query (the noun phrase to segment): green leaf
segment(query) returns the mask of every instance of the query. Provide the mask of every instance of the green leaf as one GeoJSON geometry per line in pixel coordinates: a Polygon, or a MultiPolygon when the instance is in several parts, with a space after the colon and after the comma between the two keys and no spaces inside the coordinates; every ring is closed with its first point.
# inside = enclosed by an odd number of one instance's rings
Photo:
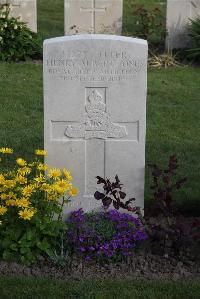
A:
{"type": "Polygon", "coordinates": [[[14,251],[18,251],[18,247],[16,243],[14,243],[10,245],[10,249],[14,251]]]}
{"type": "Polygon", "coordinates": [[[3,253],[3,259],[7,261],[11,261],[14,260],[14,253],[13,253],[9,250],[5,250],[3,253]]]}
{"type": "Polygon", "coordinates": [[[28,247],[22,247],[21,249],[20,247],[20,252],[21,254],[25,254],[31,251],[30,250],[28,247]]]}

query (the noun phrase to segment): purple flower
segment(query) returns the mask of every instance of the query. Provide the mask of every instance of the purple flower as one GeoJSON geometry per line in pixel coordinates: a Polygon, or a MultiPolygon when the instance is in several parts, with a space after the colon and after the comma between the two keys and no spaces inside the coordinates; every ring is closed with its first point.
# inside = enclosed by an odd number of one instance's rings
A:
{"type": "Polygon", "coordinates": [[[85,260],[100,259],[125,258],[131,254],[137,245],[147,239],[147,235],[140,220],[128,214],[118,212],[117,210],[111,210],[106,213],[102,212],[86,214],[81,208],[80,210],[72,212],[67,222],[68,226],[67,237],[68,246],[70,246],[78,255],[82,254],[85,260]]]}

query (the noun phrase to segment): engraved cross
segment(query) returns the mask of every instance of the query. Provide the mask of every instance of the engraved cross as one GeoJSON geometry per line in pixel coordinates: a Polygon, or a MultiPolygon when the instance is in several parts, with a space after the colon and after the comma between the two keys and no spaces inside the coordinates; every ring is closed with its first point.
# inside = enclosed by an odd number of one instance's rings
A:
{"type": "MultiPolygon", "coordinates": [[[[86,95],[85,112],[84,121],[81,123],[75,123],[71,125],[67,125],[65,132],[65,136],[76,141],[85,141],[85,196],[89,197],[93,196],[96,185],[95,178],[98,170],[98,175],[105,177],[106,175],[106,146],[107,142],[111,141],[120,141],[120,139],[128,136],[127,129],[131,125],[128,123],[113,123],[110,115],[107,111],[106,106],[106,95],[104,95],[105,99],[103,99],[102,92],[100,93],[97,88],[86,88],[86,95]]],[[[130,124],[137,127],[135,131],[136,139],[131,140],[131,136],[127,139],[121,141],[138,141],[138,122],[134,122],[130,124]]],[[[106,94],[106,88],[103,93],[106,94]]]]}
{"type": "Polygon", "coordinates": [[[95,27],[96,23],[96,13],[101,13],[106,11],[106,7],[98,8],[96,6],[96,0],[92,0],[92,7],[90,8],[82,8],[81,6],[80,11],[85,12],[90,12],[92,17],[91,22],[92,26],[91,24],[92,33],[95,33],[96,25],[95,27]]]}
{"type": "Polygon", "coordinates": [[[133,143],[139,143],[139,120],[126,120],[125,114],[122,121],[113,122],[112,118],[107,109],[106,97],[107,93],[107,87],[86,87],[85,92],[85,96],[84,113],[80,122],[74,120],[62,121],[51,121],[51,137],[53,141],[60,142],[64,142],[69,141],[69,149],[74,143],[74,148],[78,149],[76,152],[81,154],[80,160],[82,165],[84,165],[83,173],[84,171],[83,196],[92,198],[96,188],[96,176],[106,177],[110,171],[109,159],[112,154],[111,148],[115,148],[120,151],[123,147],[123,143],[129,144],[130,147],[134,146],[133,143]],[[75,147],[77,142],[80,143],[81,149],[79,153],[79,146],[75,147]],[[114,142],[117,146],[112,146],[114,142]]]}

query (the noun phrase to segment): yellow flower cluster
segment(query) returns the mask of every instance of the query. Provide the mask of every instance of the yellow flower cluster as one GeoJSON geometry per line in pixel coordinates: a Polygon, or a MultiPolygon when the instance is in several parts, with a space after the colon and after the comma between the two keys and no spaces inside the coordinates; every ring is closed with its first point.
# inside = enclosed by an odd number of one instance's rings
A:
{"type": "Polygon", "coordinates": [[[13,153],[13,149],[11,148],[9,148],[5,147],[7,148],[2,147],[1,149],[0,147],[0,153],[5,154],[12,154],[13,153]]]}
{"type": "MultiPolygon", "coordinates": [[[[8,172],[0,173],[0,223],[11,211],[11,215],[17,217],[26,221],[31,220],[34,215],[40,211],[44,212],[44,206],[47,205],[55,204],[61,207],[60,198],[62,197],[68,199],[78,194],[78,189],[73,186],[72,181],[73,179],[71,173],[66,169],[52,168],[37,159],[31,163],[29,163],[21,157],[16,159],[16,169],[8,172]]],[[[43,156],[47,155],[47,151],[38,149],[34,153],[39,156],[43,156]]],[[[13,150],[9,148],[0,148],[0,153],[13,153],[13,150]]]]}
{"type": "Polygon", "coordinates": [[[36,151],[35,149],[35,154],[39,156],[47,156],[47,151],[39,149],[37,149],[36,151]]]}

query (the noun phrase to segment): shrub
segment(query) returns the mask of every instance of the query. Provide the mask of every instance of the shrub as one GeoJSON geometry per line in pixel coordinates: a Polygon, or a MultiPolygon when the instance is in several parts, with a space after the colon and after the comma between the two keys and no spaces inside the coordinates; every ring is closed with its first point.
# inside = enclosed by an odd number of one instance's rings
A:
{"type": "Polygon", "coordinates": [[[188,25],[189,35],[191,39],[191,45],[190,49],[187,50],[186,49],[188,58],[192,59],[196,61],[200,62],[200,17],[196,18],[198,19],[191,20],[191,22],[189,26],[188,25]]]}
{"type": "Polygon", "coordinates": [[[167,168],[163,169],[156,164],[147,164],[152,170],[152,179],[153,183],[151,187],[153,199],[151,201],[148,208],[145,212],[145,216],[142,221],[148,233],[151,246],[150,245],[151,250],[167,255],[171,253],[179,255],[192,245],[195,238],[192,237],[194,233],[193,224],[185,220],[181,217],[174,216],[174,208],[172,195],[174,191],[181,188],[186,183],[187,177],[177,178],[178,160],[176,155],[171,155],[169,159],[167,168]]]}
{"type": "Polygon", "coordinates": [[[139,37],[148,40],[150,48],[155,48],[162,47],[163,49],[166,33],[165,25],[164,21],[163,14],[159,7],[155,7],[151,9],[147,7],[146,9],[144,5],[139,5],[135,10],[134,8],[133,14],[135,18],[135,22],[132,34],[137,37],[139,37]]]}
{"type": "Polygon", "coordinates": [[[0,6],[0,60],[5,61],[16,61],[25,60],[29,58],[37,59],[42,57],[42,51],[39,40],[36,34],[30,31],[27,27],[25,23],[21,22],[17,19],[9,16],[10,11],[10,7],[7,5],[0,6]]]}
{"type": "MultiPolygon", "coordinates": [[[[16,167],[9,171],[0,172],[0,252],[4,260],[14,260],[29,264],[35,261],[39,255],[44,254],[50,255],[56,246],[56,241],[60,234],[66,226],[62,220],[63,204],[68,202],[70,197],[77,195],[77,189],[73,187],[71,182],[72,178],[70,172],[65,169],[62,170],[48,167],[37,158],[30,163],[21,158],[16,158],[16,167]],[[60,202],[60,197],[63,200],[60,202]]],[[[3,161],[8,156],[13,154],[13,150],[9,148],[0,148],[0,152],[3,161]]],[[[39,157],[47,154],[42,150],[36,150],[35,155],[39,157]]]]}
{"type": "Polygon", "coordinates": [[[84,213],[82,209],[78,209],[80,210],[72,212],[67,222],[68,228],[66,238],[71,254],[81,255],[86,260],[106,261],[110,260],[113,261],[125,259],[129,256],[133,254],[133,252],[138,245],[147,239],[147,235],[139,219],[127,214],[118,212],[117,210],[110,210],[106,212],[84,213]]]}
{"type": "Polygon", "coordinates": [[[178,168],[178,160],[176,156],[177,155],[171,155],[169,159],[167,168],[163,169],[156,164],[150,164],[149,162],[148,166],[153,169],[152,172],[152,176],[153,186],[152,184],[151,188],[153,191],[153,199],[151,205],[151,209],[149,209],[149,211],[152,216],[161,214],[167,216],[168,216],[172,213],[173,209],[172,200],[172,192],[177,189],[179,189],[183,186],[187,179],[186,177],[181,178],[177,180],[177,174],[176,172],[178,168]]]}

